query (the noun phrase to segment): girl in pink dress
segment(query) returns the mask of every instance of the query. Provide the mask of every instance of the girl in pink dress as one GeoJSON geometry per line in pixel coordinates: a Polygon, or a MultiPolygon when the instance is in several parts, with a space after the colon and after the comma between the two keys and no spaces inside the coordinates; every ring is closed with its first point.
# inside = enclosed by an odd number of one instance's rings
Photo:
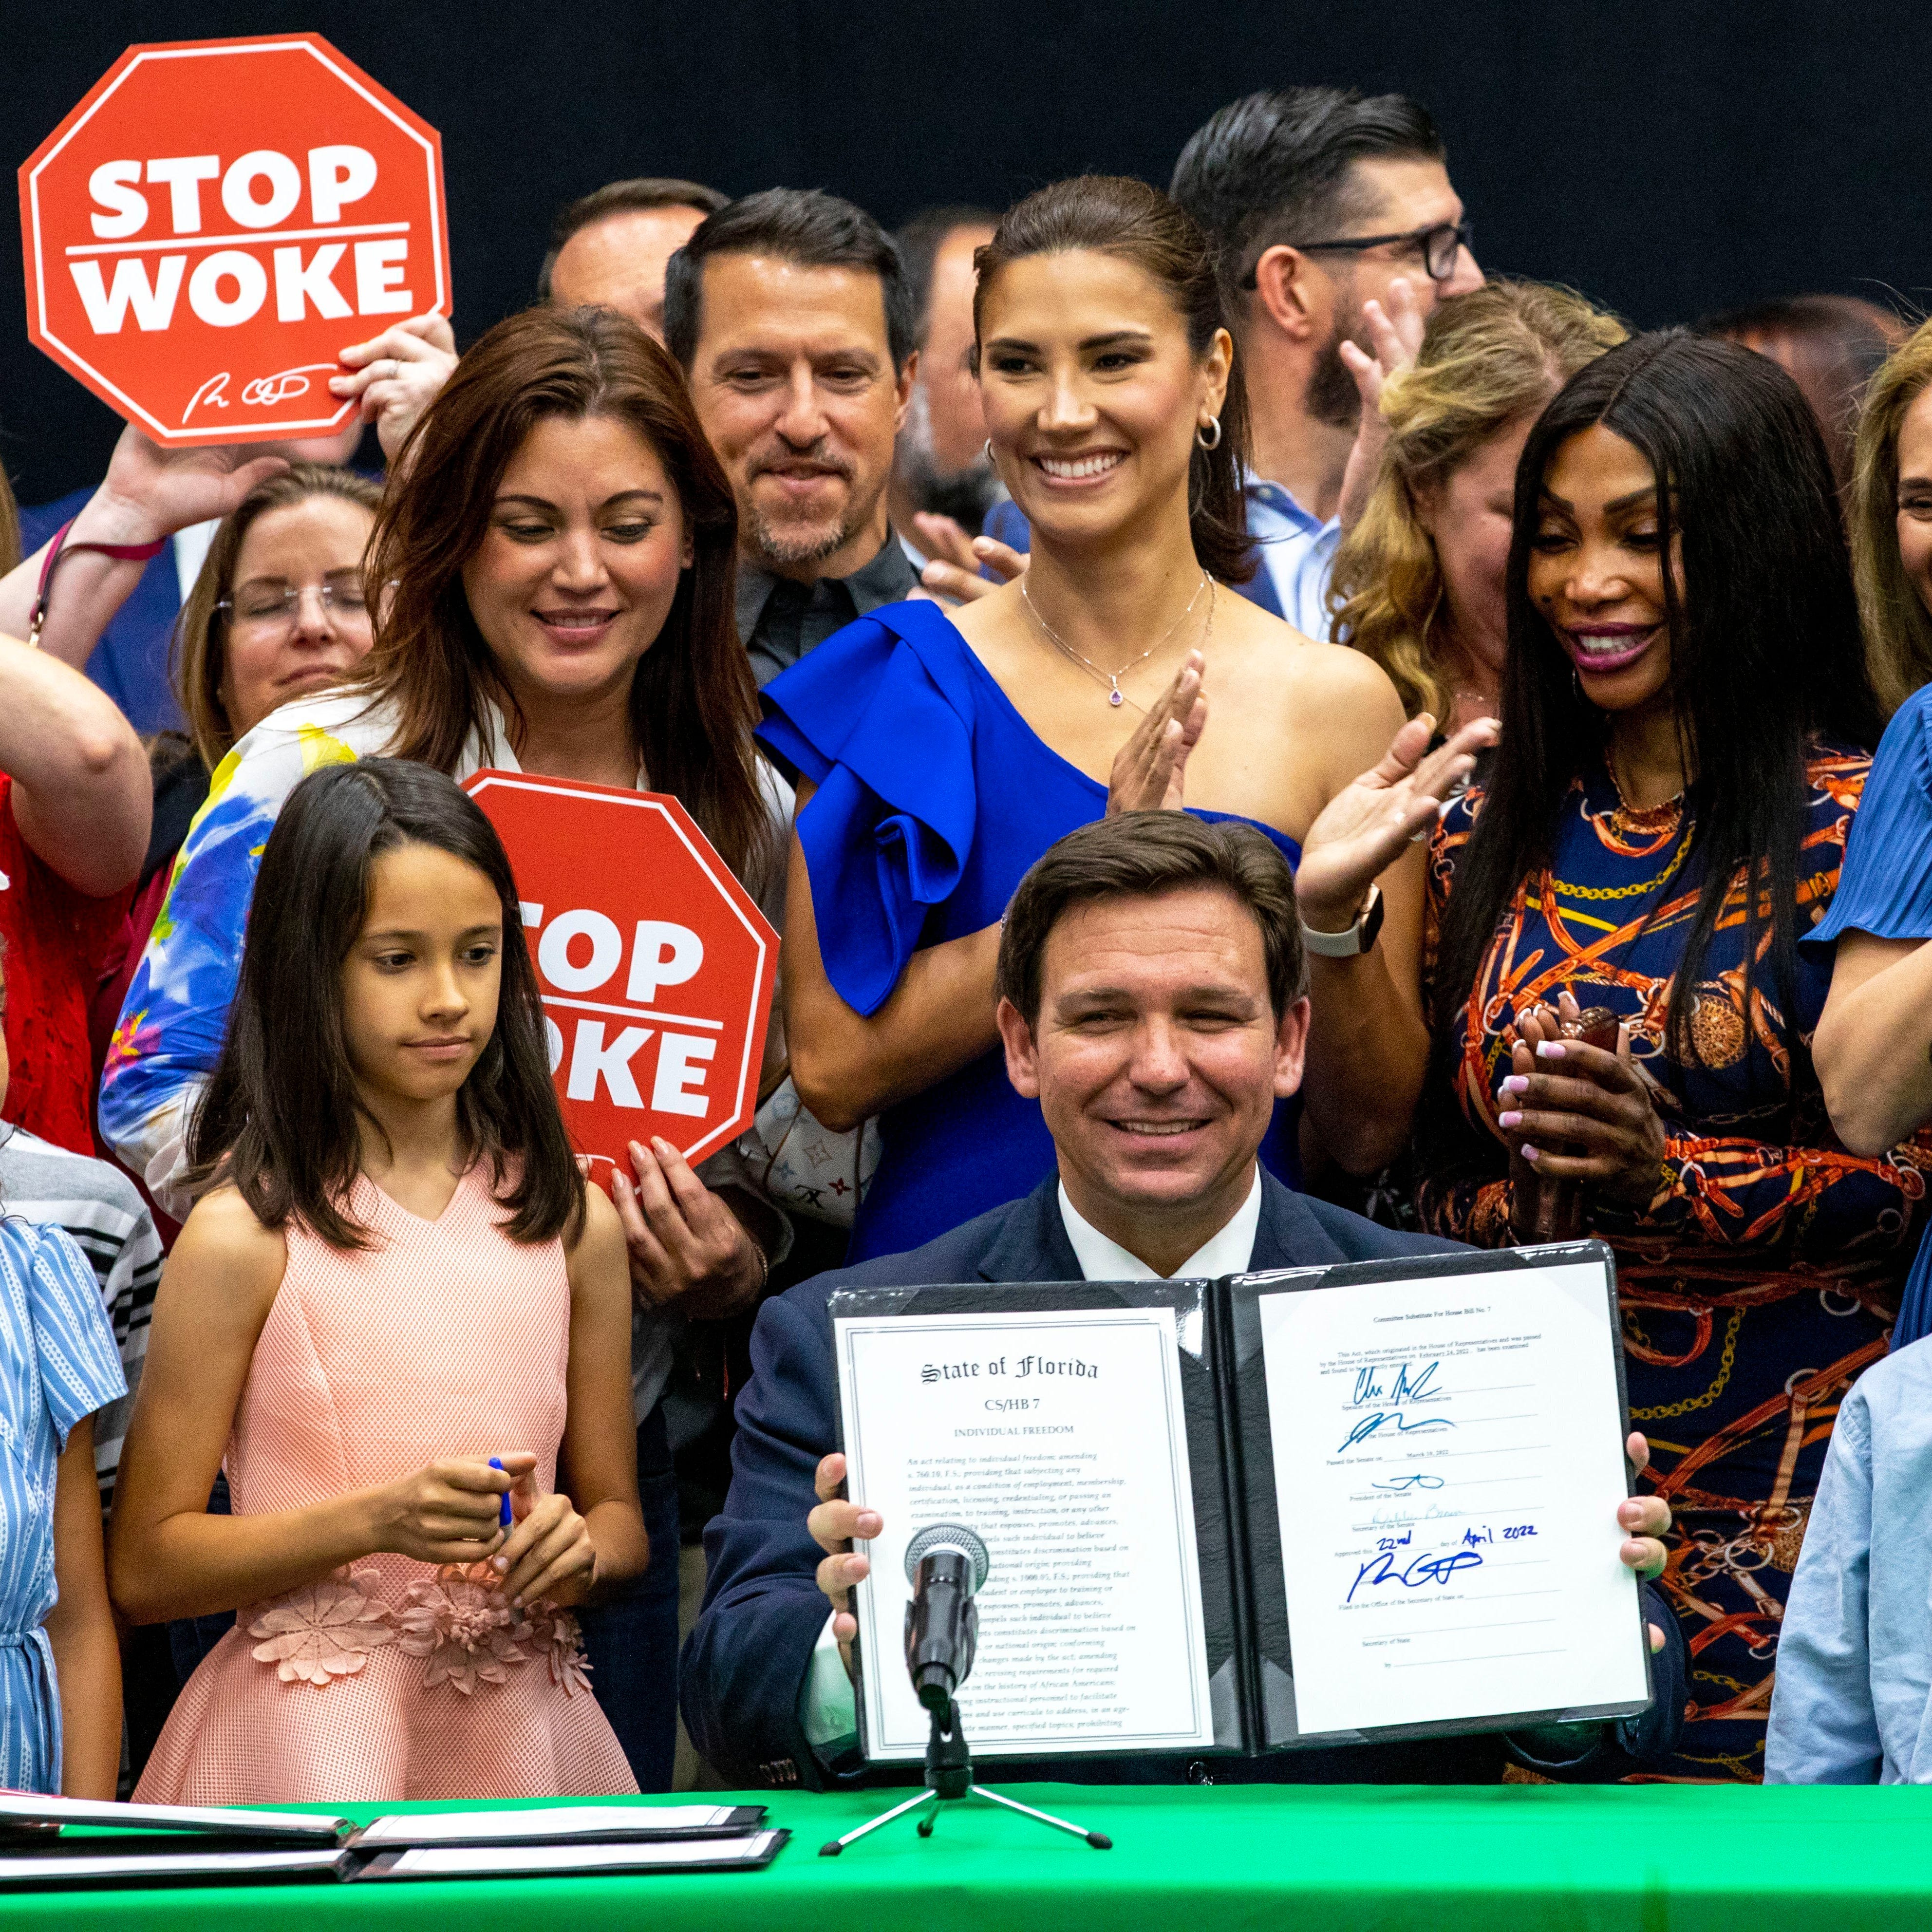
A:
{"type": "Polygon", "coordinates": [[[135,1793],[156,1802],[349,1802],[616,1793],[638,1787],[589,1688],[571,1606],[642,1570],[648,1554],[636,1486],[629,1378],[630,1294],[624,1234],[614,1208],[578,1174],[550,1087],[542,1011],[506,856],[481,812],[449,779],[425,767],[374,758],[314,772],[291,793],[264,852],[228,1034],[188,1147],[202,1192],[169,1263],[122,1464],[110,1558],[116,1604],[135,1623],[236,1609],[237,1621],[184,1688],[135,1793]],[[225,1462],[235,1514],[208,1515],[206,1498],[225,1462]]]}

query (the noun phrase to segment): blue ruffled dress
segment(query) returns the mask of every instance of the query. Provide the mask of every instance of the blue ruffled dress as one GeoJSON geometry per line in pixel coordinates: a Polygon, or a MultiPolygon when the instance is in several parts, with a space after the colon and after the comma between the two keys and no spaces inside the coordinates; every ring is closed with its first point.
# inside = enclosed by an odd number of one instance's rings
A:
{"type": "MultiPolygon", "coordinates": [[[[1932,938],[1932,685],[1910,697],[1890,721],[1875,756],[1851,832],[1837,890],[1822,921],[1798,943],[1818,964],[1828,962],[1838,937],[1855,929],[1882,939],[1921,941],[1932,938]]],[[[1929,1225],[1916,1252],[1891,1344],[1894,1352],[1932,1333],[1932,1225],[1929,1225]]]]}
{"type": "MultiPolygon", "coordinates": [[[[856,1013],[869,1016],[886,1000],[916,950],[974,933],[998,922],[1025,871],[1059,837],[1104,814],[1107,789],[1058,754],[1036,734],[936,603],[914,600],[884,607],[847,626],[765,688],[760,740],[816,788],[795,824],[811,880],[821,954],[830,985],[856,1013]]],[[[912,1250],[980,1214],[1026,1195],[1054,1166],[1053,1148],[1037,1103],[1015,1094],[994,1051],[880,1116],[881,1159],[854,1223],[852,1260],[912,1250]]],[[[1280,1104],[1262,1158],[1291,1185],[1298,1179],[1294,1132],[1297,1102],[1280,1104]]],[[[1294,866],[1300,848],[1271,826],[1258,825],[1294,866]]],[[[1235,815],[1197,812],[1210,821],[1235,815]]]]}

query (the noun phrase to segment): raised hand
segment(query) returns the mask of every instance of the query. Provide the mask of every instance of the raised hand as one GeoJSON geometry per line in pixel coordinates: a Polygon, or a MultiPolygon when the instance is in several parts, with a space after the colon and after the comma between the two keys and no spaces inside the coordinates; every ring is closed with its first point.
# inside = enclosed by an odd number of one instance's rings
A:
{"type": "Polygon", "coordinates": [[[911,519],[914,536],[929,560],[920,577],[925,589],[958,602],[974,602],[1022,576],[1028,566],[1028,556],[987,536],[968,538],[962,526],[952,518],[929,513],[917,513],[911,519]],[[982,565],[994,571],[999,581],[990,580],[980,574],[982,565]]]}
{"type": "Polygon", "coordinates": [[[1355,918],[1376,878],[1402,856],[1408,845],[1430,828],[1443,800],[1474,766],[1477,754],[1496,742],[1496,720],[1484,718],[1463,727],[1432,754],[1427,750],[1436,721],[1426,712],[1400,728],[1382,760],[1335,795],[1312,824],[1304,840],[1302,860],[1296,875],[1297,897],[1304,920],[1317,932],[1342,932],[1355,918]]]}
{"type": "Polygon", "coordinates": [[[340,360],[350,373],[331,377],[328,386],[334,396],[359,400],[358,424],[374,422],[384,455],[393,466],[416,423],[447,381],[458,359],[448,319],[433,310],[396,325],[367,341],[350,345],[340,352],[340,360]]]}
{"type": "Polygon", "coordinates": [[[754,1303],[765,1276],[758,1247],[729,1206],[699,1179],[674,1147],[655,1137],[648,1147],[634,1141],[630,1146],[633,1173],[614,1168],[610,1192],[627,1239],[634,1294],[645,1307],[675,1306],[693,1318],[712,1319],[740,1312],[754,1303]]]}
{"type": "Polygon", "coordinates": [[[851,1646],[857,1632],[856,1622],[850,1609],[850,1591],[869,1574],[869,1558],[851,1551],[854,1538],[875,1538],[884,1528],[884,1520],[879,1513],[848,1501],[844,1495],[848,1466],[842,1454],[835,1453],[822,1458],[814,1474],[814,1490],[818,1502],[807,1516],[807,1532],[826,1554],[815,1570],[817,1585],[832,1604],[833,1634],[849,1676],[852,1670],[851,1646]]]}
{"type": "Polygon", "coordinates": [[[1405,276],[1391,280],[1388,307],[1372,298],[1364,304],[1363,316],[1374,350],[1372,355],[1346,338],[1339,345],[1339,353],[1356,381],[1361,404],[1357,434],[1345,470],[1338,514],[1343,531],[1351,530],[1365,510],[1388,439],[1388,428],[1379,409],[1382,390],[1390,376],[1413,363],[1420,345],[1426,322],[1411,281],[1405,276]]]}
{"type": "Polygon", "coordinates": [[[514,1521],[512,1529],[490,1562],[500,1591],[517,1606],[544,1598],[561,1606],[577,1604],[589,1594],[597,1579],[597,1555],[588,1523],[575,1510],[568,1496],[556,1491],[538,1497],[536,1491],[535,1456],[520,1452],[500,1457],[514,1480],[509,1492],[514,1521]]]}
{"type": "Polygon", "coordinates": [[[447,1458],[370,1492],[370,1548],[374,1552],[394,1553],[433,1564],[475,1563],[492,1556],[503,1539],[499,1526],[501,1496],[536,1464],[534,1456],[502,1456],[506,1468],[493,1468],[486,1457],[447,1458]]]}
{"type": "Polygon", "coordinates": [[[180,448],[163,448],[129,423],[120,434],[103,482],[76,520],[73,539],[134,544],[155,542],[189,526],[228,515],[255,487],[288,467],[286,457],[261,445],[206,446],[180,448]]]}
{"type": "Polygon", "coordinates": [[[1208,716],[1208,701],[1203,686],[1205,658],[1198,650],[1191,651],[1166,693],[1146,714],[1114,759],[1111,770],[1106,816],[1135,810],[1179,809],[1183,806],[1186,760],[1204,730],[1208,716]]]}

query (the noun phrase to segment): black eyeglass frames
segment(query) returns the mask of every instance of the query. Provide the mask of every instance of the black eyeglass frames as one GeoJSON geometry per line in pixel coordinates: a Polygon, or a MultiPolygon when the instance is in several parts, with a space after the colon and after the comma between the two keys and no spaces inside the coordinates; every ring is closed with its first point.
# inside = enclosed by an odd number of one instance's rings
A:
{"type": "MultiPolygon", "coordinates": [[[[1459,224],[1443,224],[1403,232],[1307,243],[1288,243],[1303,253],[1334,252],[1360,253],[1380,246],[1402,244],[1420,250],[1426,274],[1435,281],[1445,281],[1454,274],[1460,251],[1473,247],[1473,224],[1466,220],[1459,224]]],[[[1256,287],[1258,265],[1250,268],[1238,286],[1250,291],[1256,287]]]]}

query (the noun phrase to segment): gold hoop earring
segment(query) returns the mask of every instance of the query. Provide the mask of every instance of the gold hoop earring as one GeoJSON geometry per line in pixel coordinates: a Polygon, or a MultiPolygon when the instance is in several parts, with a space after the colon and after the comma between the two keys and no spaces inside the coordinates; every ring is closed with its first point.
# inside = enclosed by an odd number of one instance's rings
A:
{"type": "Polygon", "coordinates": [[[1211,451],[1220,446],[1222,434],[1222,425],[1219,417],[1210,416],[1204,424],[1197,427],[1197,442],[1204,449],[1211,451]]]}
{"type": "Polygon", "coordinates": [[[992,441],[989,436],[983,445],[986,459],[989,465],[997,468],[997,463],[992,441]]]}

